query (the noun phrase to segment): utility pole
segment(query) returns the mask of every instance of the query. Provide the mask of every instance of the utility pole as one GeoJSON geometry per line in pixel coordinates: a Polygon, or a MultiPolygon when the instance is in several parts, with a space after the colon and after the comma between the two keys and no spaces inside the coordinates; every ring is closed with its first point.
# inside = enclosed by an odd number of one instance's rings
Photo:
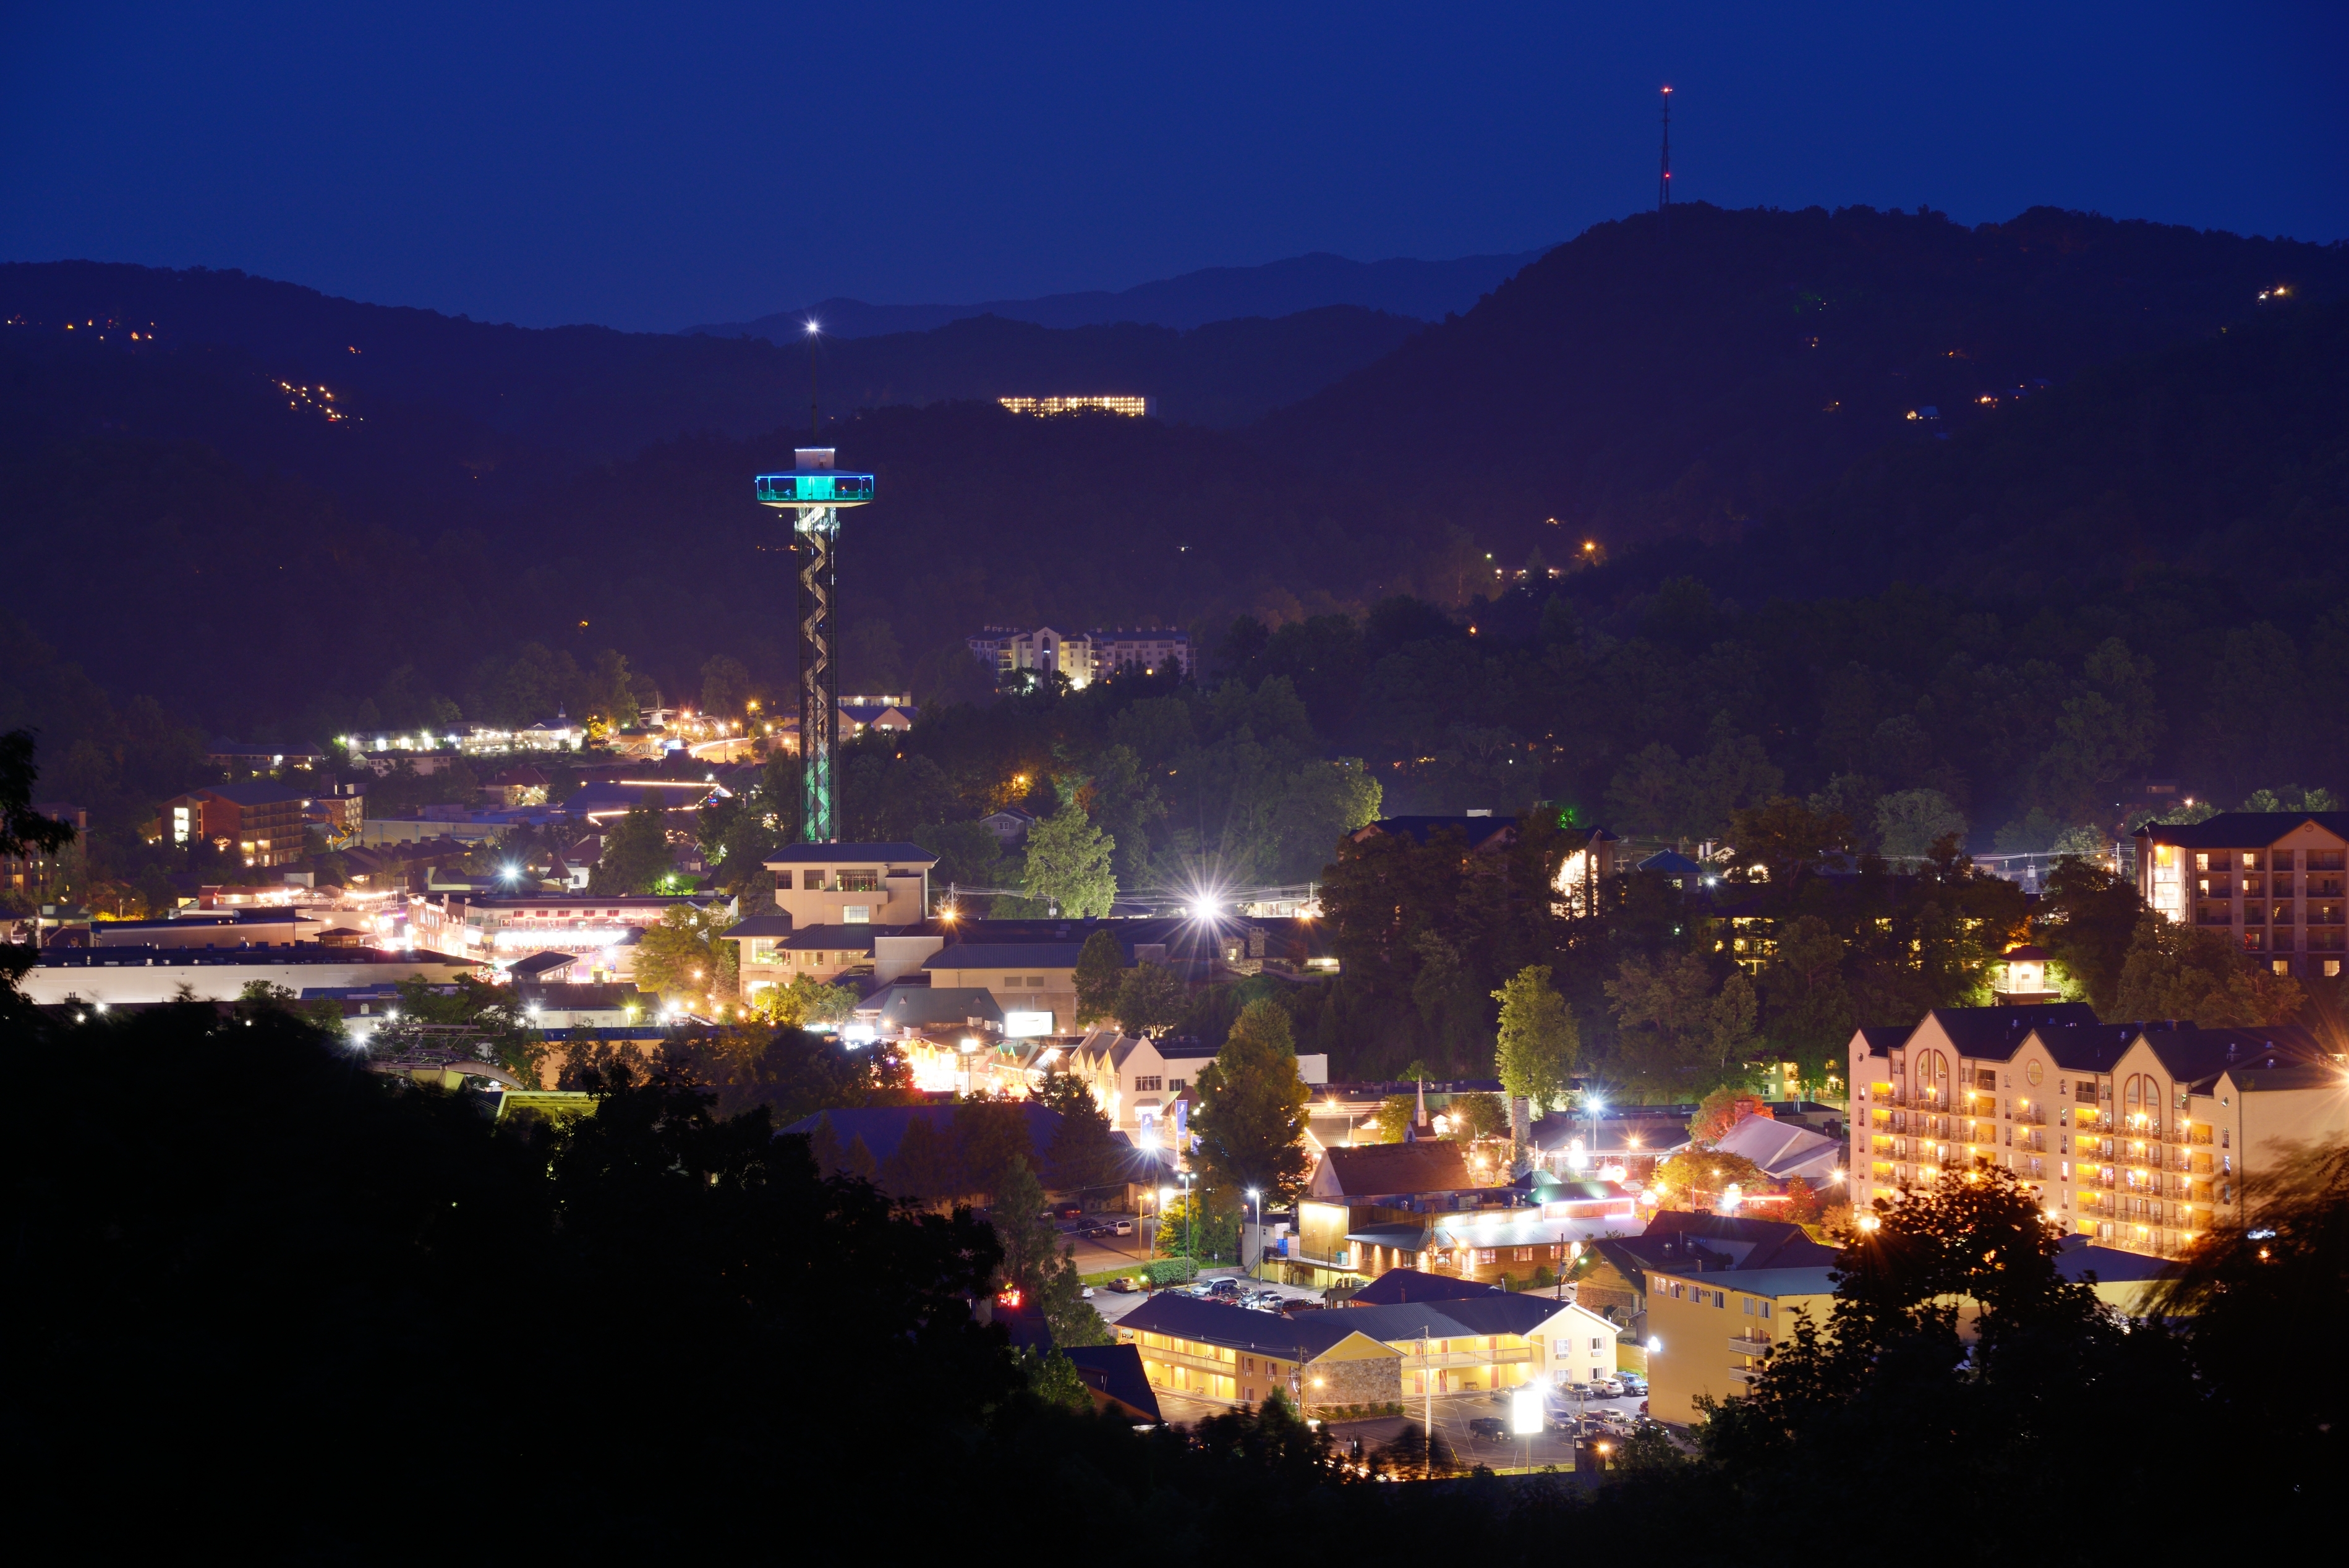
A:
{"type": "Polygon", "coordinates": [[[1668,227],[1671,195],[1670,139],[1669,134],[1671,88],[1668,84],[1661,88],[1662,135],[1659,192],[1660,233],[1668,227]]]}
{"type": "Polygon", "coordinates": [[[817,387],[816,345],[820,331],[819,324],[811,319],[806,325],[811,401],[811,447],[819,445],[821,434],[817,387]]]}
{"type": "Polygon", "coordinates": [[[1423,1479],[1432,1479],[1433,1449],[1436,1439],[1433,1413],[1433,1373],[1430,1360],[1429,1338],[1424,1322],[1421,1337],[1423,1389],[1424,1400],[1425,1443],[1423,1470],[1423,1479]]]}

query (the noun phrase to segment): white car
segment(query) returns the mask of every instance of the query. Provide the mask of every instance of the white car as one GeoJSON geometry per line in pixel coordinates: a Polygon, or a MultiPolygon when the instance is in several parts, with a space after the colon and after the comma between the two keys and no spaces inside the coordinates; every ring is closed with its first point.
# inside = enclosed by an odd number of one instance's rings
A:
{"type": "Polygon", "coordinates": [[[1627,1391],[1626,1387],[1619,1379],[1611,1377],[1599,1378],[1592,1387],[1600,1398],[1622,1398],[1627,1391]]]}
{"type": "Polygon", "coordinates": [[[1133,1234],[1134,1226],[1131,1219],[1119,1219],[1114,1225],[1114,1234],[1122,1236],[1133,1234]]]}

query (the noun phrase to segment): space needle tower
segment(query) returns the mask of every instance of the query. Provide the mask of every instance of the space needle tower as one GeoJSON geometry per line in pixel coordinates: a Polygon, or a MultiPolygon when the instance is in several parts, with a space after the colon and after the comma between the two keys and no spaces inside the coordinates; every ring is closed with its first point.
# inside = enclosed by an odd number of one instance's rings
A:
{"type": "Polygon", "coordinates": [[[799,575],[799,712],[802,776],[801,820],[802,842],[838,842],[837,758],[839,717],[836,663],[836,553],[841,511],[873,500],[874,475],[836,471],[834,448],[797,448],[793,471],[756,476],[756,495],[760,503],[795,513],[796,544],[804,558],[799,575]]]}

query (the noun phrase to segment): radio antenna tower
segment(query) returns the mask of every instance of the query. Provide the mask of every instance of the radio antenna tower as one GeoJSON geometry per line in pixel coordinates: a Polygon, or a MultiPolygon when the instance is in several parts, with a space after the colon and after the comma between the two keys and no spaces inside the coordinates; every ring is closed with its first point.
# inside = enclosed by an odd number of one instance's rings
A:
{"type": "Polygon", "coordinates": [[[800,835],[802,843],[838,842],[837,762],[839,711],[836,664],[836,546],[842,510],[872,501],[874,476],[835,471],[833,448],[797,449],[793,471],[755,477],[756,498],[761,504],[795,513],[796,549],[806,552],[798,586],[800,748],[802,770],[800,835]]]}
{"type": "Polygon", "coordinates": [[[1668,84],[1661,88],[1662,135],[1659,191],[1660,232],[1668,222],[1671,202],[1670,116],[1671,88],[1668,84]]]}

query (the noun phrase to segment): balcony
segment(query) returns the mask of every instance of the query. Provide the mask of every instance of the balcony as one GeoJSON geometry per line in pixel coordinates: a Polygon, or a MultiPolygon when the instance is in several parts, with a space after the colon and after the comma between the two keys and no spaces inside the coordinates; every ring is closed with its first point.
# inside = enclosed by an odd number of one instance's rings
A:
{"type": "Polygon", "coordinates": [[[1731,1336],[1728,1342],[1732,1354],[1758,1357],[1767,1354],[1774,1346],[1775,1342],[1766,1338],[1759,1338],[1742,1336],[1731,1336]]]}

